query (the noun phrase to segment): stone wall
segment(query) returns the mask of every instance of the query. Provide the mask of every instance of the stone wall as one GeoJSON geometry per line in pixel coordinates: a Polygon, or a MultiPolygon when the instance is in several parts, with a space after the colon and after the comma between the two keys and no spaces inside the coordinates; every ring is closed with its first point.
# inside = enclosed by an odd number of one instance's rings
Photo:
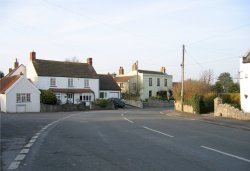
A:
{"type": "Polygon", "coordinates": [[[86,108],[85,104],[69,104],[57,105],[53,105],[43,104],[41,103],[40,107],[40,111],[43,112],[56,112],[71,111],[81,111],[86,110],[86,108]]]}
{"type": "MultiPolygon", "coordinates": [[[[192,106],[187,105],[183,105],[183,111],[189,113],[194,113],[195,115],[195,113],[192,106]]],[[[175,103],[175,110],[177,111],[181,111],[181,102],[177,101],[175,103]]]]}
{"type": "Polygon", "coordinates": [[[149,99],[148,102],[148,106],[151,107],[174,107],[174,101],[169,101],[155,100],[149,99]]]}
{"type": "Polygon", "coordinates": [[[250,113],[245,113],[234,107],[229,105],[230,104],[224,104],[222,103],[222,99],[218,97],[214,99],[214,116],[218,116],[225,117],[233,118],[243,120],[250,120],[250,113]]]}
{"type": "Polygon", "coordinates": [[[93,103],[91,103],[90,106],[90,110],[114,110],[115,108],[114,104],[113,103],[109,103],[106,107],[101,107],[97,105],[96,105],[93,103]]]}
{"type": "Polygon", "coordinates": [[[133,100],[126,100],[125,103],[127,105],[129,105],[140,108],[143,108],[143,103],[142,102],[138,100],[139,101],[133,100]]]}

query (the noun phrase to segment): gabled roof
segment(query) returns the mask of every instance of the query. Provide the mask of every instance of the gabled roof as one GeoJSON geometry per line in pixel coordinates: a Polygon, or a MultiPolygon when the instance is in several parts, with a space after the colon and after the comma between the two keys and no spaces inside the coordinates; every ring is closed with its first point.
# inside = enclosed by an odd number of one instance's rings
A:
{"type": "Polygon", "coordinates": [[[139,73],[149,74],[160,75],[167,75],[164,73],[156,71],[142,70],[138,70],[139,73]]]}
{"type": "Polygon", "coordinates": [[[5,94],[5,91],[9,89],[21,76],[20,75],[16,75],[14,76],[8,76],[4,77],[1,79],[0,80],[0,94],[5,94]]]}
{"type": "Polygon", "coordinates": [[[115,77],[114,80],[117,82],[127,82],[135,76],[117,76],[119,77],[115,77]]]}
{"type": "Polygon", "coordinates": [[[98,76],[93,66],[86,63],[65,62],[63,61],[55,61],[47,60],[35,59],[33,62],[34,67],[39,77],[40,76],[60,77],[65,77],[84,78],[98,78],[98,76]]]}
{"type": "MultiPolygon", "coordinates": [[[[5,76],[10,76],[17,70],[18,70],[21,66],[26,67],[22,64],[20,65],[16,68],[14,69],[5,76]]],[[[23,72],[22,74],[24,74],[23,72]]]]}
{"type": "Polygon", "coordinates": [[[105,75],[99,74],[99,78],[100,82],[99,85],[100,83],[100,90],[110,90],[121,91],[120,87],[118,85],[114,79],[111,75],[105,75]]]}

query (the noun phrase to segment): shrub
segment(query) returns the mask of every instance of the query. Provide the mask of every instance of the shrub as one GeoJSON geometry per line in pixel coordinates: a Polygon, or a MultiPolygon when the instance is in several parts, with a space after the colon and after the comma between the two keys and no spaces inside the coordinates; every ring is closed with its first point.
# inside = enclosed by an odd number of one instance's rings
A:
{"type": "Polygon", "coordinates": [[[222,93],[224,94],[219,94],[219,97],[221,97],[224,104],[225,103],[226,103],[231,105],[239,109],[241,108],[240,103],[240,93],[222,93]]]}
{"type": "Polygon", "coordinates": [[[96,105],[101,107],[104,108],[110,103],[111,103],[110,100],[104,99],[96,99],[95,103],[96,105]]]}
{"type": "Polygon", "coordinates": [[[57,99],[54,93],[48,90],[41,90],[41,92],[40,99],[41,103],[45,104],[49,104],[53,105],[57,103],[57,99]]]}

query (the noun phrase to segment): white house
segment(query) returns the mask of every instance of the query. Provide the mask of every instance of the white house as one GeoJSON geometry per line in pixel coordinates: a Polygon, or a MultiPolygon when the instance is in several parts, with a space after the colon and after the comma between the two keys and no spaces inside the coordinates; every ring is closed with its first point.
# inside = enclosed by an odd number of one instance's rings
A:
{"type": "Polygon", "coordinates": [[[241,107],[244,112],[250,113],[250,48],[247,53],[243,56],[243,58],[240,62],[240,93],[241,107]]]}
{"type": "Polygon", "coordinates": [[[20,112],[40,112],[40,91],[23,75],[15,75],[13,76],[7,76],[1,79],[0,80],[0,110],[3,112],[13,113],[20,112]]]}
{"type": "Polygon", "coordinates": [[[12,69],[13,68],[9,68],[9,72],[6,76],[22,75],[26,75],[26,68],[23,64],[19,65],[19,63],[17,59],[16,60],[14,63],[14,68],[12,69]]]}
{"type": "Polygon", "coordinates": [[[162,67],[159,72],[157,71],[153,71],[137,69],[139,68],[135,62],[132,66],[132,71],[131,71],[125,75],[124,76],[124,71],[123,67],[120,67],[119,71],[119,75],[115,76],[115,79],[122,91],[122,93],[135,94],[139,94],[141,99],[144,100],[154,96],[156,96],[161,92],[167,92],[172,89],[172,82],[173,76],[166,73],[166,71],[165,67],[162,67]]]}
{"type": "Polygon", "coordinates": [[[38,89],[45,90],[49,90],[55,93],[57,99],[61,101],[62,104],[67,103],[72,103],[76,104],[82,102],[86,102],[87,105],[92,101],[99,97],[99,78],[95,70],[92,65],[92,58],[88,58],[86,63],[81,63],[58,61],[44,60],[40,59],[36,59],[36,53],[31,51],[30,56],[30,61],[26,67],[27,78],[31,80],[38,89]]]}
{"type": "Polygon", "coordinates": [[[99,97],[104,99],[113,98],[121,98],[121,90],[117,83],[115,82],[114,78],[110,75],[103,75],[99,74],[100,84],[100,95],[99,97]]]}

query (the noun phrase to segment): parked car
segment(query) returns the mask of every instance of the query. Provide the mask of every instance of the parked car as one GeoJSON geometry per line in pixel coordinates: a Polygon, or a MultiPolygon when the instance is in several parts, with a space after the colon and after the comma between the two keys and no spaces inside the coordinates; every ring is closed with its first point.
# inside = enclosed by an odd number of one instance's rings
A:
{"type": "Polygon", "coordinates": [[[117,108],[124,108],[125,107],[125,103],[120,99],[118,98],[111,98],[109,99],[112,103],[113,101],[113,103],[116,109],[117,108]]]}

